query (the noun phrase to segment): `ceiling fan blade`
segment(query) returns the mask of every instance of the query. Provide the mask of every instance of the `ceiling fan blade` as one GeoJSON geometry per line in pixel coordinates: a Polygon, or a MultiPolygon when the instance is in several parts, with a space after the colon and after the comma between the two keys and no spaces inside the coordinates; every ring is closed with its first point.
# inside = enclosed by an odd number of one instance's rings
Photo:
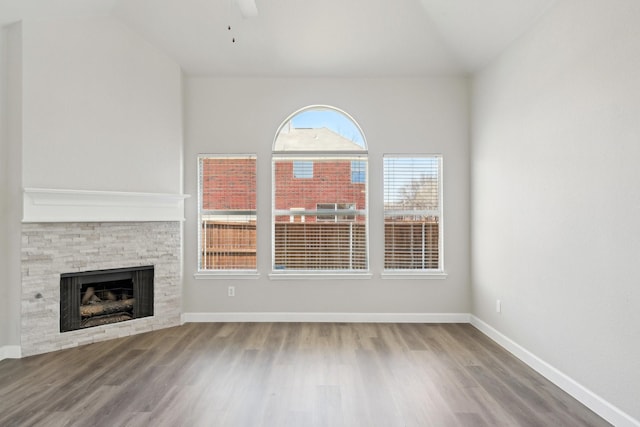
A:
{"type": "Polygon", "coordinates": [[[234,0],[239,8],[241,13],[244,18],[249,18],[256,17],[258,14],[257,6],[256,5],[255,0],[234,0]]]}

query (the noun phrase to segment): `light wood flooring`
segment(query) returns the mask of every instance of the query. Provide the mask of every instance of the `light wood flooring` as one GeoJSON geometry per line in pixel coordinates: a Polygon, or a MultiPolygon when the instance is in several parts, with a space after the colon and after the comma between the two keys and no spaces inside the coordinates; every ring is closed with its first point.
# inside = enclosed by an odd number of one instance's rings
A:
{"type": "Polygon", "coordinates": [[[604,426],[609,424],[508,353],[469,324],[205,323],[204,323],[197,323],[21,359],[0,361],[0,426],[323,426],[564,426],[604,426]]]}

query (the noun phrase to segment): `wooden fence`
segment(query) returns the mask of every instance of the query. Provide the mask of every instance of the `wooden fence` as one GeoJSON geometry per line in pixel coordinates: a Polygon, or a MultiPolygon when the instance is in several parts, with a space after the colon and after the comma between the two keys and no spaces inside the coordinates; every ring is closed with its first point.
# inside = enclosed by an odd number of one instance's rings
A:
{"type": "MultiPolygon", "coordinates": [[[[275,224],[275,241],[274,268],[286,270],[367,270],[367,250],[365,225],[357,222],[317,223],[297,223],[283,222],[275,224]]],[[[385,225],[385,250],[384,265],[385,269],[437,269],[439,264],[439,228],[437,222],[409,221],[387,221],[385,225]]],[[[245,223],[230,223],[211,221],[204,221],[202,228],[202,268],[215,270],[228,269],[256,269],[256,225],[254,221],[245,223]]]]}
{"type": "Polygon", "coordinates": [[[311,222],[307,223],[275,223],[275,250],[274,263],[275,269],[324,270],[363,270],[367,269],[366,242],[366,231],[365,224],[353,222],[336,222],[328,223],[311,222]]]}
{"type": "Polygon", "coordinates": [[[201,268],[206,270],[245,269],[252,270],[256,269],[256,226],[255,221],[243,223],[235,223],[211,221],[204,221],[202,225],[201,240],[202,238],[201,247],[203,249],[201,261],[201,268]]]}
{"type": "Polygon", "coordinates": [[[387,221],[385,224],[385,256],[384,265],[385,269],[437,269],[439,266],[439,226],[437,222],[411,221],[387,221]]]}

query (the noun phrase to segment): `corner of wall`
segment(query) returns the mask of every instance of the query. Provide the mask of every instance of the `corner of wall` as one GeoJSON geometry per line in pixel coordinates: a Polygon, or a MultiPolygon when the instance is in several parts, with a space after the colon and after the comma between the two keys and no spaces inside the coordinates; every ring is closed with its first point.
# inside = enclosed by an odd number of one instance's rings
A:
{"type": "Polygon", "coordinates": [[[470,321],[472,325],[530,367],[549,380],[603,418],[614,425],[634,427],[640,426],[640,422],[575,380],[529,351],[476,316],[471,314],[470,321]]]}
{"type": "MultiPolygon", "coordinates": [[[[5,354],[8,348],[13,348],[20,342],[20,258],[21,238],[20,238],[22,169],[21,163],[22,135],[22,23],[17,23],[0,30],[0,104],[0,116],[2,147],[2,164],[0,168],[2,172],[0,192],[0,233],[2,243],[0,249],[1,256],[0,265],[0,321],[0,346],[5,345],[5,354]]],[[[14,350],[9,350],[9,354],[14,354],[14,350]]]]}
{"type": "Polygon", "coordinates": [[[6,305],[8,286],[7,276],[5,278],[7,253],[9,249],[7,243],[7,238],[6,234],[8,231],[6,214],[8,207],[8,189],[6,185],[8,181],[7,173],[8,161],[7,149],[8,145],[7,122],[6,118],[7,106],[7,30],[4,28],[0,28],[0,326],[0,360],[4,359],[4,352],[3,345],[8,344],[8,332],[4,325],[8,324],[8,320],[6,317],[7,309],[6,305]]]}

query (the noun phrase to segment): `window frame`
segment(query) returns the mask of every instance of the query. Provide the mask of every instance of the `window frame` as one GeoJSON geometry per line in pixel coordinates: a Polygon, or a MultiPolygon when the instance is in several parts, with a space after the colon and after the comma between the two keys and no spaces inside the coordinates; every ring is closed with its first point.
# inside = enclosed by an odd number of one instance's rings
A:
{"type": "MultiPolygon", "coordinates": [[[[369,193],[370,187],[369,164],[370,160],[364,133],[356,121],[347,113],[335,107],[327,105],[310,105],[294,112],[285,119],[278,129],[273,140],[271,166],[271,201],[272,205],[271,226],[271,264],[269,277],[275,280],[285,280],[301,278],[310,279],[366,279],[371,278],[370,225],[369,193]],[[349,221],[344,224],[357,223],[357,215],[363,215],[364,237],[364,257],[366,265],[366,269],[340,269],[336,270],[328,269],[324,270],[314,269],[291,269],[279,270],[276,265],[276,217],[289,215],[290,221],[296,216],[300,216],[302,221],[317,222],[317,218],[310,219],[309,215],[317,216],[317,206],[310,210],[289,208],[289,212],[283,210],[276,212],[276,160],[286,158],[293,160],[308,160],[334,158],[344,160],[363,161],[364,182],[353,182],[353,172],[350,167],[349,184],[364,185],[364,195],[363,210],[337,210],[329,212],[320,212],[320,214],[343,215],[356,215],[356,221],[349,221]],[[298,115],[302,116],[312,111],[328,111],[340,115],[336,122],[346,119],[358,134],[357,139],[348,138],[355,143],[353,148],[340,147],[320,150],[297,145],[280,144],[279,138],[282,133],[287,133],[294,129],[314,129],[306,125],[308,116],[301,119],[305,123],[298,128],[292,126],[295,119],[298,115]]],[[[318,203],[331,202],[326,200],[317,200],[318,203]]],[[[336,203],[346,202],[343,200],[335,200],[336,203]]],[[[314,166],[314,178],[317,173],[314,166]]],[[[356,199],[356,207],[360,199],[356,199]]],[[[326,127],[325,123],[318,125],[326,127]]],[[[325,118],[320,121],[326,123],[325,118]]],[[[296,178],[302,181],[305,178],[296,178]]],[[[326,224],[332,224],[327,220],[326,224]]]]}
{"type": "MultiPolygon", "coordinates": [[[[364,149],[360,151],[272,151],[272,183],[271,252],[271,270],[269,277],[273,279],[282,278],[368,278],[372,277],[370,270],[370,257],[369,190],[370,186],[369,179],[368,151],[364,149]],[[365,240],[364,248],[366,269],[327,269],[323,270],[303,269],[276,269],[276,217],[289,216],[293,211],[296,215],[308,218],[310,216],[342,214],[360,216],[364,216],[365,240]],[[365,182],[361,183],[365,186],[364,209],[356,209],[334,210],[330,212],[314,210],[299,210],[299,208],[292,208],[288,210],[276,210],[276,162],[284,160],[296,161],[300,160],[319,161],[325,161],[329,159],[348,161],[360,161],[364,163],[365,182]]],[[[337,221],[344,224],[356,223],[356,221],[337,221]]],[[[327,224],[337,223],[332,221],[318,221],[327,224]]]]}
{"type": "Polygon", "coordinates": [[[442,154],[415,153],[385,153],[383,156],[383,206],[382,210],[383,222],[382,238],[383,250],[382,271],[381,278],[419,278],[445,279],[447,275],[445,268],[444,245],[444,184],[443,180],[444,160],[442,154]],[[428,215],[435,214],[438,218],[438,264],[437,268],[386,268],[387,241],[386,240],[386,220],[388,216],[428,215]],[[438,209],[418,210],[414,209],[402,210],[387,210],[385,206],[386,198],[385,192],[386,178],[386,160],[391,158],[406,159],[416,158],[421,159],[433,159],[438,161],[438,209]]]}
{"type": "Polygon", "coordinates": [[[220,278],[258,278],[258,243],[259,237],[257,195],[258,165],[257,153],[199,153],[197,157],[197,256],[196,272],[193,276],[197,279],[220,278]],[[255,255],[256,259],[255,268],[228,268],[208,269],[202,268],[202,258],[203,254],[202,239],[202,229],[203,217],[209,215],[221,215],[229,217],[237,216],[246,218],[247,216],[251,216],[255,225],[256,242],[255,245],[255,255]],[[203,206],[204,201],[202,172],[203,173],[202,167],[204,159],[252,159],[254,162],[254,171],[256,179],[254,192],[256,196],[255,205],[255,209],[226,210],[214,209],[204,209],[203,206]]]}

